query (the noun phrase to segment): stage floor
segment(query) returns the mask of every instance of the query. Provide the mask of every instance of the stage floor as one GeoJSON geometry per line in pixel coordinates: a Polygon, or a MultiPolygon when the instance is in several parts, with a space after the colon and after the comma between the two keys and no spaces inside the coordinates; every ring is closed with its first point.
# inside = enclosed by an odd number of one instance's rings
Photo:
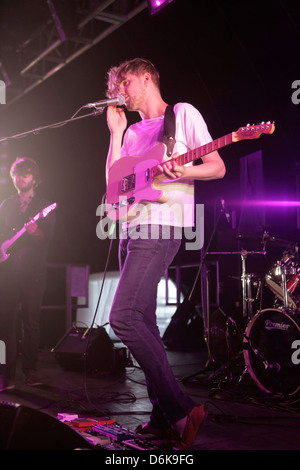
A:
{"type": "MultiPolygon", "coordinates": [[[[242,379],[240,373],[244,371],[239,364],[232,366],[225,374],[221,369],[205,370],[208,355],[205,348],[192,352],[168,351],[168,356],[176,377],[184,391],[198,402],[206,404],[210,412],[191,450],[194,451],[209,450],[299,450],[300,402],[296,393],[283,399],[274,396],[261,390],[246,372],[242,379]]],[[[86,375],[82,372],[63,370],[50,350],[40,350],[39,375],[44,384],[36,387],[29,387],[24,384],[20,366],[17,374],[16,389],[0,393],[1,404],[18,404],[51,416],[57,419],[58,414],[76,415],[80,418],[113,419],[119,425],[132,431],[140,424],[148,420],[150,409],[144,378],[141,371],[135,364],[110,372],[86,375]]],[[[30,448],[35,449],[34,434],[31,439],[30,448]]],[[[48,433],[51,440],[51,430],[46,426],[43,432],[48,433]]]]}

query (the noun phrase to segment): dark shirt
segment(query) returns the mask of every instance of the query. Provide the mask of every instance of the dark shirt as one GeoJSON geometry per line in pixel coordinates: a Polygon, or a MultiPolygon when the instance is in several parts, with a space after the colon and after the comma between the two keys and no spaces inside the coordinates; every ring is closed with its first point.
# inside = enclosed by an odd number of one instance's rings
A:
{"type": "MultiPolygon", "coordinates": [[[[34,236],[26,232],[9,248],[10,257],[1,264],[1,268],[7,265],[7,269],[27,271],[35,271],[41,269],[45,269],[49,242],[53,234],[55,225],[55,209],[45,217],[40,217],[36,222],[39,228],[45,235],[42,240],[38,239],[34,236]]],[[[24,213],[21,211],[19,199],[17,194],[4,200],[0,206],[0,237],[1,243],[5,240],[10,239],[28,222],[45,208],[49,206],[50,202],[37,195],[33,197],[24,213]]]]}

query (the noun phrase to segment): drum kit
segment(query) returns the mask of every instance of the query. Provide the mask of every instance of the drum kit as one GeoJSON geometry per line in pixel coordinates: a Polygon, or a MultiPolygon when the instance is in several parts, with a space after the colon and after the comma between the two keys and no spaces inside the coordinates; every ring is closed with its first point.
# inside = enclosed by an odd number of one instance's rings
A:
{"type": "MultiPolygon", "coordinates": [[[[298,257],[298,246],[282,239],[271,237],[265,232],[261,241],[264,248],[260,251],[250,251],[242,250],[238,253],[241,257],[242,267],[241,271],[243,327],[239,332],[241,347],[239,354],[242,359],[242,372],[239,377],[239,383],[247,372],[260,389],[274,397],[295,395],[300,389],[300,265],[298,257]],[[282,255],[261,280],[258,275],[246,273],[246,259],[253,254],[259,254],[266,255],[266,247],[267,243],[284,248],[282,255]],[[252,288],[256,288],[256,300],[259,294],[263,298],[265,289],[273,296],[273,305],[269,308],[259,309],[255,313],[253,309],[254,301],[252,288]]],[[[243,241],[249,238],[245,236],[237,237],[243,241]]]]}

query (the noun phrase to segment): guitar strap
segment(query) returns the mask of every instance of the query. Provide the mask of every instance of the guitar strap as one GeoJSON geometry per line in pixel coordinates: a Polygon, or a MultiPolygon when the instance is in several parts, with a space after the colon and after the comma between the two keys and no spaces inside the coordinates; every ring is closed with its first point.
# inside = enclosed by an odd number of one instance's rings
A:
{"type": "Polygon", "coordinates": [[[168,105],[165,112],[164,123],[164,137],[163,141],[164,143],[167,147],[167,157],[171,157],[175,143],[175,133],[176,127],[175,120],[174,105],[168,105]]]}
{"type": "MultiPolygon", "coordinates": [[[[163,142],[167,147],[167,156],[170,157],[172,156],[174,146],[176,142],[175,137],[176,126],[174,109],[174,105],[168,105],[165,112],[164,125],[164,137],[163,142]]],[[[202,164],[204,162],[203,161],[200,157],[198,160],[198,164],[202,164]]]]}

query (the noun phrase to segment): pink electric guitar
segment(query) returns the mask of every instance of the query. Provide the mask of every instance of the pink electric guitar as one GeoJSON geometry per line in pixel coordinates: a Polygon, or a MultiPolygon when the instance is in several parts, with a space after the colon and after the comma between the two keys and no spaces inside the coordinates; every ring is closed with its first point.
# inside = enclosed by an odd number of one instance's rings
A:
{"type": "Polygon", "coordinates": [[[47,217],[49,213],[55,209],[56,209],[57,205],[57,203],[53,203],[38,213],[26,224],[10,239],[3,242],[0,247],[0,264],[8,259],[10,255],[7,251],[26,231],[26,227],[28,224],[36,222],[39,218],[43,218],[47,217]]]}
{"type": "MultiPolygon", "coordinates": [[[[131,216],[136,214],[136,207],[139,203],[144,201],[151,202],[165,202],[167,198],[159,186],[159,182],[155,179],[160,173],[158,166],[165,161],[169,160],[166,155],[166,147],[163,143],[157,145],[153,148],[146,155],[139,157],[134,157],[130,156],[121,158],[114,163],[110,169],[108,177],[107,194],[107,204],[106,208],[108,216],[112,220],[129,220],[131,216]]],[[[269,122],[256,125],[249,125],[239,128],[238,130],[179,156],[174,159],[178,165],[184,165],[232,143],[242,140],[259,138],[263,134],[272,134],[275,129],[274,123],[269,122]]]]}

